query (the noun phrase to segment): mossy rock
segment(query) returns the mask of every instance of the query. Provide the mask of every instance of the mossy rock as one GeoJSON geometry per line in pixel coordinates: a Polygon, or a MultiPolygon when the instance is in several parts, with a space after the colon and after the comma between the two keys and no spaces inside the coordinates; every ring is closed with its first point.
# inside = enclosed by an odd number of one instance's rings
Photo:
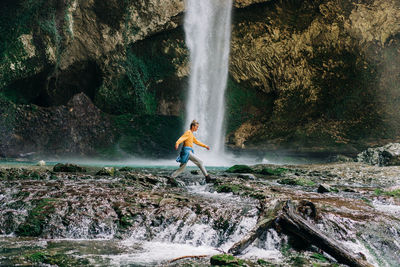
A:
{"type": "Polygon", "coordinates": [[[87,171],[86,168],[73,164],[68,163],[64,164],[62,163],[58,163],[53,167],[53,171],[56,172],[85,172],[87,171]]]}
{"type": "Polygon", "coordinates": [[[218,218],[214,223],[213,229],[214,228],[216,230],[223,230],[221,231],[225,232],[229,229],[230,225],[229,220],[225,219],[222,217],[218,218]]]}
{"type": "Polygon", "coordinates": [[[224,184],[217,186],[216,191],[219,193],[231,193],[229,192],[235,193],[239,192],[240,188],[240,186],[239,185],[229,184],[224,184]]]}
{"type": "Polygon", "coordinates": [[[19,225],[15,232],[19,236],[39,236],[42,234],[44,225],[46,226],[49,215],[55,211],[54,203],[57,200],[53,199],[49,199],[45,198],[37,201],[36,206],[30,211],[26,220],[23,224],[19,225]]]}
{"type": "Polygon", "coordinates": [[[310,180],[301,178],[296,179],[288,178],[283,178],[285,179],[278,180],[279,185],[280,184],[289,185],[309,186],[313,186],[317,184],[316,183],[310,180]]]}
{"type": "Polygon", "coordinates": [[[96,175],[109,176],[114,176],[116,173],[116,171],[114,167],[105,167],[101,169],[96,173],[96,175]]]}
{"type": "Polygon", "coordinates": [[[257,265],[258,264],[262,266],[275,266],[275,265],[262,259],[258,259],[257,261],[257,265]]]}
{"type": "Polygon", "coordinates": [[[249,166],[245,165],[235,165],[226,170],[226,172],[233,173],[252,173],[253,171],[249,166]]]}
{"type": "Polygon", "coordinates": [[[44,251],[39,251],[32,254],[26,256],[27,259],[32,262],[38,264],[40,263],[49,264],[53,266],[65,267],[82,266],[88,265],[90,263],[88,259],[76,259],[69,255],[59,253],[55,254],[52,254],[48,252],[44,251]]]}
{"type": "Polygon", "coordinates": [[[215,255],[210,258],[210,261],[211,265],[228,266],[244,266],[244,261],[235,257],[231,255],[225,254],[218,254],[220,255],[215,255]]]}
{"type": "Polygon", "coordinates": [[[134,170],[134,168],[126,166],[124,167],[123,167],[119,169],[117,169],[121,172],[130,172],[134,170]]]}
{"type": "Polygon", "coordinates": [[[282,168],[265,168],[261,169],[259,173],[263,175],[277,176],[281,176],[284,173],[288,171],[288,169],[282,168]]]}

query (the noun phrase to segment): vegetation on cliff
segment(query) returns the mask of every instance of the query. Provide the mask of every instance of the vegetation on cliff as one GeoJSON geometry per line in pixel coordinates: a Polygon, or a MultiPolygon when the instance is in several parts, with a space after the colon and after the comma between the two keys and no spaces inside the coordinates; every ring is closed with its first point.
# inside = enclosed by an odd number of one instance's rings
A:
{"type": "MultiPolygon", "coordinates": [[[[361,0],[356,3],[339,0],[320,1],[274,0],[239,0],[234,2],[233,29],[231,45],[229,80],[226,93],[227,143],[234,147],[263,148],[294,147],[304,150],[327,150],[338,149],[353,151],[390,139],[397,140],[400,127],[400,117],[398,112],[400,57],[400,8],[397,0],[361,0]]],[[[82,92],[103,112],[119,116],[151,118],[155,122],[161,116],[174,116],[177,123],[183,115],[189,65],[182,24],[184,0],[155,1],[150,5],[140,2],[127,0],[99,1],[82,1],[78,0],[56,1],[7,0],[0,3],[0,97],[6,102],[10,101],[17,105],[32,104],[42,107],[64,106],[76,94],[82,92]]],[[[11,122],[27,120],[11,110],[1,117],[8,122],[1,127],[2,139],[9,138],[13,133],[4,129],[17,129],[20,125],[11,122]]],[[[117,136],[125,136],[121,123],[115,123],[117,136]]],[[[141,139],[138,134],[130,139],[141,139]]]]}

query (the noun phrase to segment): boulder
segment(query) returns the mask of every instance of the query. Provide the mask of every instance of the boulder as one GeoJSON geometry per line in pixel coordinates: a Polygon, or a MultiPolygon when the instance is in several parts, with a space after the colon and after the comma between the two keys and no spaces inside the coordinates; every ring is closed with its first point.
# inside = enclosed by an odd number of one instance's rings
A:
{"type": "Polygon", "coordinates": [[[240,178],[248,180],[255,180],[256,178],[253,174],[249,173],[251,174],[247,173],[242,174],[238,175],[238,178],[240,178]]]}
{"type": "Polygon", "coordinates": [[[113,167],[103,167],[103,168],[99,170],[96,174],[96,175],[109,176],[114,176],[115,174],[115,168],[113,167]]]}
{"type": "Polygon", "coordinates": [[[357,161],[367,163],[371,165],[384,166],[400,166],[400,143],[390,143],[384,146],[375,148],[369,148],[357,155],[357,161]]]}
{"type": "Polygon", "coordinates": [[[226,172],[233,173],[252,173],[253,171],[249,166],[245,165],[235,165],[226,170],[226,172]]]}
{"type": "Polygon", "coordinates": [[[62,163],[58,163],[53,167],[53,171],[56,172],[86,172],[86,168],[73,164],[68,163],[64,164],[62,163]]]}
{"type": "Polygon", "coordinates": [[[320,184],[317,190],[318,193],[324,193],[329,192],[331,191],[331,187],[329,185],[325,184],[320,184]]]}

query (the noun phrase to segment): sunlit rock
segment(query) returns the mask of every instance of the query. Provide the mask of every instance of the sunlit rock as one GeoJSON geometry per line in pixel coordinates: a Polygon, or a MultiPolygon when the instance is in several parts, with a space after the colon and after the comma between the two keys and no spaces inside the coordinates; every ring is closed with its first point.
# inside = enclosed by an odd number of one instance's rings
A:
{"type": "Polygon", "coordinates": [[[46,164],[47,163],[43,160],[41,160],[37,162],[37,166],[45,166],[46,164]]]}

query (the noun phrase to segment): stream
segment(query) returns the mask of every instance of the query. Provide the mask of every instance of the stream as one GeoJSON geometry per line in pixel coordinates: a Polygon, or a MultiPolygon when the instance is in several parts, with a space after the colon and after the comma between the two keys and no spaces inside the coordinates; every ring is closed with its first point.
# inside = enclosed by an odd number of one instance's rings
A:
{"type": "MultiPolygon", "coordinates": [[[[311,222],[322,232],[374,266],[399,266],[400,236],[400,201],[397,193],[400,187],[400,167],[377,167],[354,163],[335,163],[331,164],[288,165],[251,165],[252,173],[237,173],[225,172],[226,168],[211,168],[210,173],[217,178],[216,184],[207,184],[195,168],[189,168],[179,179],[180,186],[171,186],[166,177],[172,171],[168,168],[115,168],[115,173],[109,175],[99,172],[101,166],[87,167],[87,172],[55,172],[52,166],[7,165],[0,168],[1,185],[0,194],[0,266],[24,266],[52,264],[58,266],[178,266],[185,263],[191,266],[208,266],[213,255],[226,253],[232,246],[246,237],[262,218],[263,211],[279,200],[290,200],[296,203],[306,200],[315,204],[318,214],[311,222]],[[330,188],[330,192],[318,193],[321,184],[330,188]],[[272,175],[260,170],[276,171],[272,175]],[[189,257],[175,260],[187,256],[203,256],[199,258],[189,257]]],[[[335,264],[336,259],[320,249],[318,245],[300,240],[282,230],[271,228],[264,231],[237,256],[248,266],[262,266],[266,263],[281,266],[306,266],[335,264]]]]}

